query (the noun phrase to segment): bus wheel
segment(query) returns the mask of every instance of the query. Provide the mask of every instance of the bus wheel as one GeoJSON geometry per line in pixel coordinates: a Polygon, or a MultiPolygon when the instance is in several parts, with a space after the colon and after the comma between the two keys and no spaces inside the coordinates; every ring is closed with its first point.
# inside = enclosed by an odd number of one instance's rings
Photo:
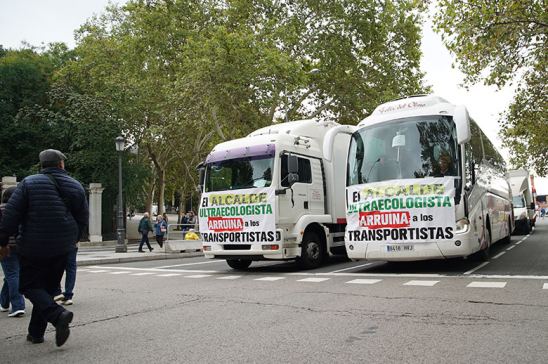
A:
{"type": "Polygon", "coordinates": [[[301,244],[301,256],[297,260],[300,267],[306,269],[311,269],[316,268],[320,266],[323,260],[324,254],[324,248],[322,242],[319,237],[317,233],[310,231],[304,235],[303,240],[301,244]]]}
{"type": "Polygon", "coordinates": [[[484,262],[489,261],[490,257],[491,237],[490,228],[488,227],[485,231],[485,233],[486,247],[475,253],[476,260],[484,262]]]}
{"type": "Polygon", "coordinates": [[[241,259],[227,259],[226,261],[228,265],[232,268],[236,270],[245,270],[250,266],[252,262],[251,260],[241,259]]]}
{"type": "Polygon", "coordinates": [[[511,242],[512,228],[511,221],[509,218],[508,223],[508,236],[503,239],[502,242],[505,244],[509,244],[511,242]]]}

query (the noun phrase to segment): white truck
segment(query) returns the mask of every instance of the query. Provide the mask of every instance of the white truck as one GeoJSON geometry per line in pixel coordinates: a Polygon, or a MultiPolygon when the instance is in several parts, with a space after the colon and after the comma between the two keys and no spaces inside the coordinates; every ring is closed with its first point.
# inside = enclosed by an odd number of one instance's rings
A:
{"type": "Polygon", "coordinates": [[[246,137],[221,143],[213,148],[200,169],[200,184],[202,191],[199,213],[199,222],[205,258],[225,259],[230,267],[241,270],[248,268],[253,261],[266,260],[297,260],[300,266],[307,269],[319,266],[329,254],[344,254],[345,210],[345,171],[350,137],[355,127],[324,120],[302,120],[277,124],[259,129],[246,137]]]}
{"type": "Polygon", "coordinates": [[[530,180],[530,172],[521,168],[516,170],[511,170],[507,172],[507,178],[512,190],[513,202],[513,210],[516,232],[520,232],[526,234],[530,232],[536,221],[535,201],[530,180]]]}

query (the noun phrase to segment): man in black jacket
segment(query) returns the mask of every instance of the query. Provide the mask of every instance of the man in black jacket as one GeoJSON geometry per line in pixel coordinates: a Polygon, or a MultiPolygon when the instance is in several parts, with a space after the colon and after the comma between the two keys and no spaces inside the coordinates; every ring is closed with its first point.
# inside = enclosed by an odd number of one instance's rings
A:
{"type": "Polygon", "coordinates": [[[41,152],[39,158],[42,169],[41,173],[29,176],[19,183],[5,209],[0,228],[0,256],[5,255],[9,236],[18,232],[17,249],[20,259],[20,291],[34,304],[28,331],[27,340],[36,343],[42,343],[48,321],[56,328],[56,346],[62,346],[70,335],[69,325],[73,318],[73,313],[54,302],[53,295],[59,286],[66,265],[69,252],[74,249],[74,245],[79,241],[88,222],[89,211],[84,190],[81,184],[66,173],[64,163],[65,155],[57,150],[49,149],[41,152]]]}

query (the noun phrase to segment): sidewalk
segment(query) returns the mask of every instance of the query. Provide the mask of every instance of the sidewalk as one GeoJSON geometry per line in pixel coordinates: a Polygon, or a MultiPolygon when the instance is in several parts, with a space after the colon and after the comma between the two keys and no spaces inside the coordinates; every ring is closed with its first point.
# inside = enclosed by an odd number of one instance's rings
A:
{"type": "Polygon", "coordinates": [[[152,245],[154,250],[149,253],[147,248],[145,253],[138,252],[138,243],[128,243],[128,248],[126,253],[115,253],[116,241],[107,241],[100,243],[93,243],[93,244],[82,242],[78,251],[77,260],[78,266],[131,262],[155,260],[178,259],[200,256],[204,256],[202,252],[186,252],[180,253],[166,252],[156,244],[152,245]]]}

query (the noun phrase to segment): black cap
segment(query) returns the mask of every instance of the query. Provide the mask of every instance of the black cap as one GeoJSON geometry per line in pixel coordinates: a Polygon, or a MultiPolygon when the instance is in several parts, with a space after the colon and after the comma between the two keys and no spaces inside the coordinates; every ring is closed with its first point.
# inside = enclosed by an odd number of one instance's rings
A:
{"type": "Polygon", "coordinates": [[[48,163],[59,162],[63,160],[66,160],[66,156],[61,152],[58,150],[52,149],[48,149],[41,152],[40,151],[39,157],[40,163],[48,163]]]}

